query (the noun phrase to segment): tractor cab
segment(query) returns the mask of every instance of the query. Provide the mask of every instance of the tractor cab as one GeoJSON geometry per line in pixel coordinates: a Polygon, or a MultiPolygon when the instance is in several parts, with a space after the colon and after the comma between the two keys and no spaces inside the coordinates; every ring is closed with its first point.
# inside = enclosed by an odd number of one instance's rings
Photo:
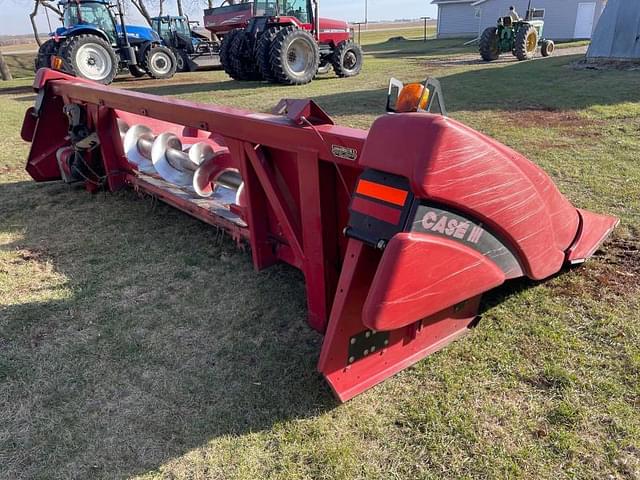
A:
{"type": "Polygon", "coordinates": [[[60,36],[66,35],[71,31],[83,28],[94,28],[100,30],[108,37],[112,44],[116,44],[118,39],[116,21],[110,9],[110,5],[106,2],[98,0],[85,2],[66,1],[60,2],[63,12],[62,23],[64,25],[55,32],[60,36]]]}
{"type": "Polygon", "coordinates": [[[173,47],[177,44],[182,48],[186,48],[192,50],[197,41],[192,37],[192,33],[189,24],[188,17],[164,16],[162,17],[156,17],[152,18],[152,28],[160,37],[166,45],[173,47]]]}

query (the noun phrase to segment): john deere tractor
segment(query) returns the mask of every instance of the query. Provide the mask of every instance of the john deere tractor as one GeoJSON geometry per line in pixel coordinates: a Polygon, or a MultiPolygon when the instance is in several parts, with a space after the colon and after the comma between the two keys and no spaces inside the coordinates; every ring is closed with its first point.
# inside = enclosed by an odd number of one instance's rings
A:
{"type": "Polygon", "coordinates": [[[486,28],[481,35],[479,43],[479,49],[482,60],[491,61],[498,59],[500,54],[510,52],[520,61],[534,58],[539,45],[542,56],[546,57],[551,55],[555,48],[554,41],[542,38],[543,33],[544,21],[535,19],[536,10],[529,8],[525,19],[515,21],[510,15],[498,19],[497,26],[486,28]]]}

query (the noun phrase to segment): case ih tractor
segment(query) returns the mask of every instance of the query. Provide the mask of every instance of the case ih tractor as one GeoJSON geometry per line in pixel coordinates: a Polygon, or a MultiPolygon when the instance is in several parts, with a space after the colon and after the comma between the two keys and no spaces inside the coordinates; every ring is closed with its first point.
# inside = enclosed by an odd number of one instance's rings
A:
{"type": "MultiPolygon", "coordinates": [[[[20,136],[31,144],[25,170],[38,182],[63,180],[91,191],[131,189],[155,198],[203,221],[203,232],[211,226],[226,233],[240,246],[247,248],[257,271],[283,261],[300,270],[305,278],[309,325],[324,335],[317,367],[342,402],[349,399],[461,337],[479,323],[481,295],[520,276],[539,281],[555,275],[567,265],[581,263],[591,257],[619,222],[617,218],[574,207],[540,167],[506,146],[447,116],[437,82],[409,86],[393,81],[387,103],[390,113],[377,118],[368,131],[339,126],[312,100],[282,100],[271,115],[111,88],[43,68],[36,76],[34,87],[40,94],[26,113],[20,136]],[[441,115],[432,113],[438,104],[441,115]]],[[[210,292],[225,287],[224,280],[213,278],[201,286],[200,296],[211,299],[210,292]]]]}
{"type": "Polygon", "coordinates": [[[534,20],[536,10],[528,8],[525,19],[516,21],[509,16],[501,17],[495,27],[489,27],[484,30],[479,41],[479,49],[482,59],[486,61],[492,61],[498,59],[500,54],[510,52],[520,61],[534,58],[539,45],[542,56],[546,57],[551,55],[555,48],[554,41],[543,38],[544,20],[534,20]]]}
{"type": "Polygon", "coordinates": [[[160,38],[151,28],[139,26],[125,26],[121,4],[111,5],[108,0],[63,0],[59,4],[62,9],[62,26],[55,31],[53,37],[40,46],[35,62],[35,70],[50,67],[69,73],[75,76],[106,84],[111,83],[120,69],[128,69],[132,75],[139,77],[147,74],[153,78],[160,79],[173,77],[176,70],[176,59],[169,47],[163,46],[160,38]],[[112,8],[116,10],[117,20],[112,12],[112,8]]]}
{"type": "Polygon", "coordinates": [[[319,73],[326,73],[332,68],[339,77],[350,77],[358,74],[362,68],[363,54],[361,47],[352,40],[349,25],[343,21],[319,18],[319,0],[279,0],[246,2],[205,10],[205,27],[219,37],[223,37],[220,50],[220,61],[226,72],[233,78],[239,80],[266,80],[271,82],[298,85],[309,83],[319,73]]]}

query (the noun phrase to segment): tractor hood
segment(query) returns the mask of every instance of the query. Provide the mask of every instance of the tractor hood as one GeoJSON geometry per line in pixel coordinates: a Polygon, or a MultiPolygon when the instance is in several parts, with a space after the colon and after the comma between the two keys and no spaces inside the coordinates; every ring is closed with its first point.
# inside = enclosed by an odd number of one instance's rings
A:
{"type": "MultiPolygon", "coordinates": [[[[148,27],[131,25],[126,26],[127,36],[131,43],[137,43],[149,41],[152,42],[161,42],[160,38],[155,31],[148,27]]],[[[60,27],[55,30],[53,36],[58,37],[65,37],[83,33],[93,33],[101,36],[107,39],[108,35],[104,31],[98,28],[95,24],[83,23],[72,26],[71,28],[64,27],[60,27]]],[[[116,31],[120,37],[122,31],[121,26],[117,25],[116,27],[116,31]]]]}
{"type": "Polygon", "coordinates": [[[328,33],[328,31],[340,31],[349,30],[349,25],[347,22],[339,20],[323,18],[320,18],[320,28],[322,33],[328,33]]]}
{"type": "MultiPolygon", "coordinates": [[[[160,38],[156,32],[152,29],[148,27],[142,26],[131,25],[127,25],[126,28],[127,36],[130,41],[136,40],[139,41],[144,41],[159,42],[160,38]]],[[[119,24],[116,28],[118,34],[121,34],[122,30],[119,24]]]]}

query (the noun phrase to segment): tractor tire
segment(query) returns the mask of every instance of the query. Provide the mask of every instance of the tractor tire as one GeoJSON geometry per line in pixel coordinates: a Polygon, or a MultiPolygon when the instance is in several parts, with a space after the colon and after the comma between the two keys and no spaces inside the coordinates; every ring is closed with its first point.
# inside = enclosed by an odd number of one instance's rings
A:
{"type": "Polygon", "coordinates": [[[545,40],[542,42],[541,49],[541,53],[543,57],[547,57],[552,55],[555,49],[555,43],[551,40],[545,40]]]}
{"type": "Polygon", "coordinates": [[[536,29],[532,26],[527,27],[523,26],[517,31],[514,46],[514,53],[518,60],[520,61],[532,59],[535,55],[538,43],[538,34],[536,29]]]}
{"type": "Polygon", "coordinates": [[[131,75],[136,78],[140,78],[146,75],[147,74],[145,70],[138,65],[129,65],[128,68],[131,75]]]}
{"type": "Polygon", "coordinates": [[[277,82],[277,79],[273,71],[271,61],[271,50],[273,42],[281,30],[281,27],[271,27],[264,32],[260,37],[257,43],[256,50],[256,61],[259,71],[264,79],[273,83],[277,82]]]}
{"type": "Polygon", "coordinates": [[[118,60],[114,51],[111,45],[101,37],[89,34],[82,34],[67,38],[60,47],[59,51],[59,55],[63,60],[65,70],[75,76],[97,82],[106,85],[111,83],[117,74],[118,70],[118,60]]]}
{"type": "Polygon", "coordinates": [[[174,55],[176,59],[176,72],[189,72],[191,71],[190,67],[189,58],[188,54],[185,51],[176,49],[170,49],[174,55]]]}
{"type": "Polygon", "coordinates": [[[236,75],[234,79],[244,81],[257,81],[262,80],[262,76],[259,70],[254,52],[255,40],[251,34],[245,31],[241,31],[233,40],[230,51],[232,68],[236,75]]]}
{"type": "Polygon", "coordinates": [[[232,60],[231,48],[233,44],[235,39],[244,29],[235,29],[230,32],[223,37],[220,47],[219,55],[221,64],[224,70],[231,78],[235,79],[238,75],[233,65],[232,60]]]}
{"type": "Polygon", "coordinates": [[[479,50],[481,57],[484,61],[493,61],[499,59],[500,51],[498,41],[497,27],[488,27],[483,32],[479,41],[479,50]]]}
{"type": "Polygon", "coordinates": [[[320,61],[319,47],[314,37],[309,32],[293,27],[287,27],[280,32],[273,42],[270,55],[271,59],[271,64],[275,78],[280,83],[292,85],[302,85],[311,82],[317,73],[320,61]]]}
{"type": "Polygon", "coordinates": [[[176,73],[177,61],[172,51],[167,47],[160,45],[153,45],[148,48],[144,57],[144,68],[149,76],[155,79],[168,79],[173,77],[176,73]]]}
{"type": "Polygon", "coordinates": [[[342,78],[355,76],[359,74],[362,68],[363,62],[363,52],[361,46],[350,39],[339,44],[333,54],[331,62],[332,62],[333,68],[337,76],[342,78]]]}
{"type": "Polygon", "coordinates": [[[34,64],[34,71],[37,72],[41,68],[51,68],[51,56],[57,52],[59,44],[52,39],[49,39],[42,44],[39,48],[34,64]]]}

